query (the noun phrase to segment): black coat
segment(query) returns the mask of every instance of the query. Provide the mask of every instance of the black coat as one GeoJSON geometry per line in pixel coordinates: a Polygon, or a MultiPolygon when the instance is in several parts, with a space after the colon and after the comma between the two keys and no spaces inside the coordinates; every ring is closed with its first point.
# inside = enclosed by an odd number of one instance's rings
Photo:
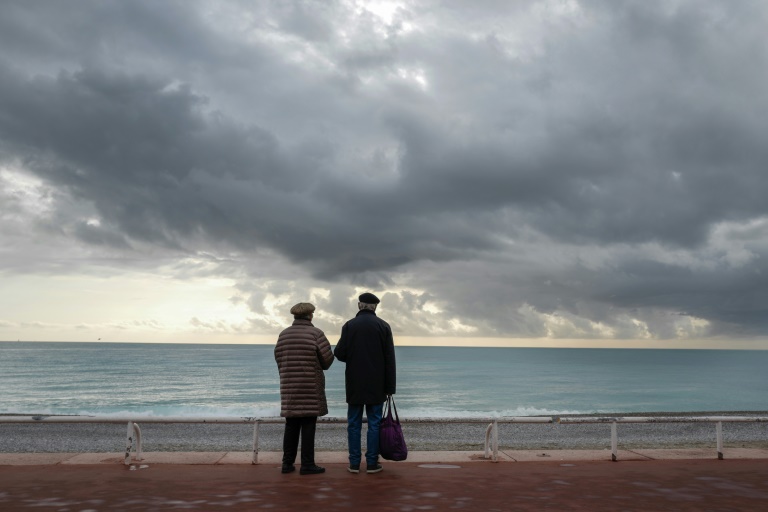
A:
{"type": "Polygon", "coordinates": [[[355,317],[344,324],[339,341],[334,350],[335,357],[346,364],[345,376],[346,390],[346,401],[350,404],[382,404],[388,394],[396,394],[396,370],[393,337],[389,324],[376,316],[375,312],[361,309],[355,317]]]}

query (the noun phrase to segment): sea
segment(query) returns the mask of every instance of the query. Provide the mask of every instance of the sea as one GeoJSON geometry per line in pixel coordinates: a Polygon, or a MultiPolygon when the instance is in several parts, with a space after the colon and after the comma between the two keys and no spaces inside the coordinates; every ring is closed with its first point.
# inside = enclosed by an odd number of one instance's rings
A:
{"type": "MultiPolygon", "coordinates": [[[[768,411],[768,351],[722,350],[396,347],[397,369],[396,406],[401,417],[483,417],[597,414],[721,412],[768,411]]],[[[279,379],[271,345],[236,345],[96,343],[0,342],[0,414],[34,415],[82,415],[152,417],[205,416],[264,417],[280,416],[279,379]]],[[[330,416],[345,417],[344,363],[336,361],[326,373],[326,391],[330,416]]]]}

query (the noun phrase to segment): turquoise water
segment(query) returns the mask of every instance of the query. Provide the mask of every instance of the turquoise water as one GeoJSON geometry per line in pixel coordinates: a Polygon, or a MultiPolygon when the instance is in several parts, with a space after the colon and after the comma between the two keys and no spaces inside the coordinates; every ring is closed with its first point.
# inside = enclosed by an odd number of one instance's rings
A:
{"type": "MultiPolygon", "coordinates": [[[[768,411],[768,351],[488,348],[397,347],[398,379],[397,403],[400,414],[411,417],[551,415],[589,413],[745,411],[768,411]]],[[[155,416],[274,416],[279,414],[278,377],[271,346],[244,345],[141,344],[0,342],[0,413],[37,414],[81,414],[155,416]]],[[[326,375],[330,415],[345,416],[343,380],[344,364],[336,361],[326,375]]]]}

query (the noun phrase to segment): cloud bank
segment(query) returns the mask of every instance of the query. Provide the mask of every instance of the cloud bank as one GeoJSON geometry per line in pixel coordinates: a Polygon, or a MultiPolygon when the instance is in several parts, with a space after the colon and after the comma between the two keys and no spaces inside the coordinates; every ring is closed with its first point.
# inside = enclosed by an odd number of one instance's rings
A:
{"type": "MultiPolygon", "coordinates": [[[[251,311],[241,332],[271,332],[286,319],[289,304],[314,297],[328,327],[338,328],[354,311],[353,296],[366,288],[382,295],[382,313],[400,335],[647,339],[765,336],[768,332],[768,172],[768,119],[768,47],[763,43],[768,7],[762,2],[680,2],[352,2],[158,2],[143,1],[9,2],[0,7],[0,224],[0,271],[7,275],[148,272],[162,268],[181,280],[208,275],[234,280],[233,299],[251,311]]],[[[216,330],[220,324],[193,319],[192,327],[216,330]]]]}

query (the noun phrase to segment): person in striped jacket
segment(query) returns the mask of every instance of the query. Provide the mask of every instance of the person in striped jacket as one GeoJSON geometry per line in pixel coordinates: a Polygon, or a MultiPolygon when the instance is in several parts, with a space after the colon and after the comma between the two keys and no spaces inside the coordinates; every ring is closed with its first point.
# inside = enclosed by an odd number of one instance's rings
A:
{"type": "Polygon", "coordinates": [[[297,455],[299,439],[301,439],[301,460],[300,475],[324,473],[325,469],[315,464],[314,453],[314,445],[317,417],[328,414],[327,400],[325,394],[325,378],[324,371],[330,367],[334,359],[331,347],[323,331],[311,324],[316,306],[310,303],[298,303],[291,308],[290,312],[294,317],[293,324],[281,332],[274,351],[280,377],[281,415],[286,418],[283,445],[282,473],[289,473],[295,471],[294,463],[297,455]]]}

